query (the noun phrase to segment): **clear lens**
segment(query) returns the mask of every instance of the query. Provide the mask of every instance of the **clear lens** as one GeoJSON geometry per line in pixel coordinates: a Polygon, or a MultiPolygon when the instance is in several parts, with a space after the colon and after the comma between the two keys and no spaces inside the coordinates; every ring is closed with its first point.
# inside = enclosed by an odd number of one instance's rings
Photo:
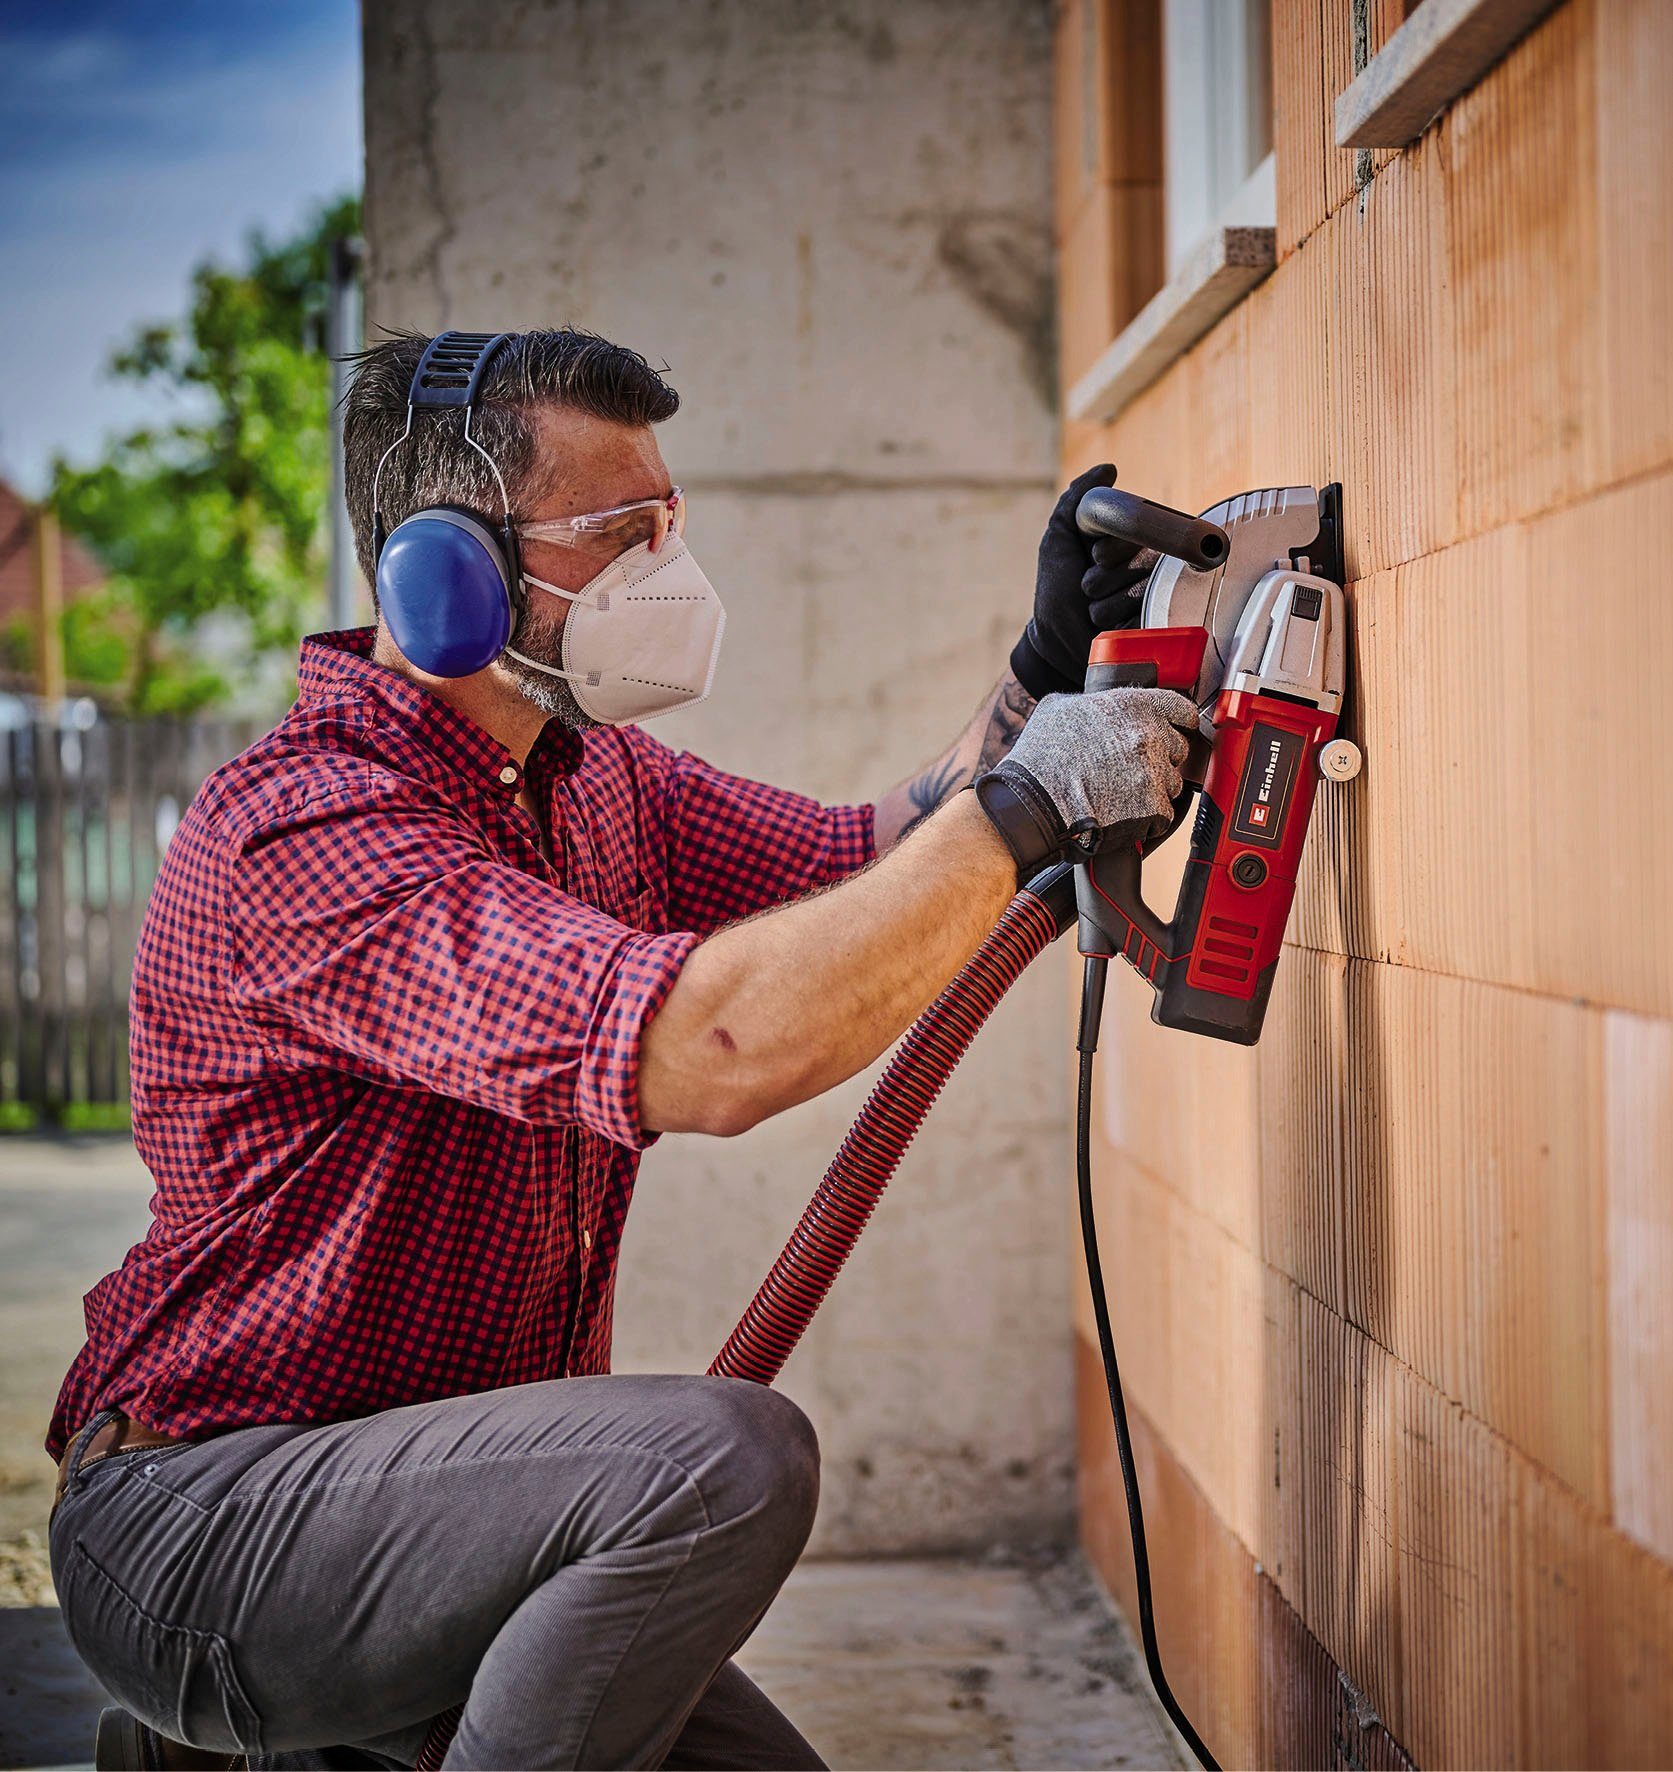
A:
{"type": "Polygon", "coordinates": [[[578,521],[577,542],[584,546],[597,546],[618,553],[647,542],[656,544],[667,531],[667,507],[657,504],[636,506],[613,512],[596,514],[578,521]]]}
{"type": "Polygon", "coordinates": [[[654,552],[670,529],[683,536],[685,521],[685,501],[683,491],[675,486],[666,500],[646,500],[598,512],[517,525],[521,537],[618,554],[643,543],[650,543],[654,552]]]}

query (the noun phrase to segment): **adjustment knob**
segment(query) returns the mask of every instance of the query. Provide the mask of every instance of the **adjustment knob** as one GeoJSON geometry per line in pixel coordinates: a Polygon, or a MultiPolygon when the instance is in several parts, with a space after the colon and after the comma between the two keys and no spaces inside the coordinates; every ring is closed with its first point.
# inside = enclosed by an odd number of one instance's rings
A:
{"type": "Polygon", "coordinates": [[[1363,756],[1358,746],[1351,740],[1337,738],[1323,746],[1318,755],[1318,768],[1325,779],[1340,782],[1352,780],[1359,774],[1363,765],[1363,756]]]}

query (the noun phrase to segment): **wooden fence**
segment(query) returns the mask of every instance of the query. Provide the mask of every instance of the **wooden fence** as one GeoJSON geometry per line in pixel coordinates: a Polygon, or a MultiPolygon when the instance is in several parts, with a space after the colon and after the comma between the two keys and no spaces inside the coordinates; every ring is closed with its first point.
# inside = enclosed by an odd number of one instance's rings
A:
{"type": "Polygon", "coordinates": [[[58,724],[36,721],[0,734],[0,1103],[19,1105],[51,1120],[76,1103],[125,1103],[128,1091],[127,992],[141,921],[167,842],[205,775],[250,742],[256,729],[234,721],[94,718],[90,723],[67,717],[58,724]]]}

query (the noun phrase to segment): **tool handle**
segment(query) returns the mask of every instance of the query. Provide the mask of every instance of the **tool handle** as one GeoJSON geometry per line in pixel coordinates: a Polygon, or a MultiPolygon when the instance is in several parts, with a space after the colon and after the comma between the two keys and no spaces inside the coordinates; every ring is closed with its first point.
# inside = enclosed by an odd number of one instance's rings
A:
{"type": "Polygon", "coordinates": [[[1223,528],[1183,512],[1115,488],[1093,487],[1082,496],[1076,511],[1077,526],[1084,534],[1109,536],[1180,559],[1199,570],[1211,570],[1225,564],[1230,550],[1229,537],[1223,528]]]}
{"type": "Polygon", "coordinates": [[[1191,694],[1198,680],[1208,640],[1207,630],[1201,626],[1118,629],[1099,633],[1093,640],[1084,689],[1091,691],[1120,686],[1159,687],[1191,694]]]}
{"type": "MultiPolygon", "coordinates": [[[[1080,947],[1083,954],[1122,952],[1149,976],[1154,976],[1155,959],[1166,948],[1168,929],[1142,900],[1142,858],[1179,829],[1190,809],[1189,791],[1176,804],[1170,821],[1132,820],[1105,833],[1096,866],[1077,868],[1077,901],[1081,915],[1080,947]],[[1126,931],[1128,945],[1116,949],[1110,931],[1126,931]]],[[[1156,687],[1191,694],[1201,669],[1209,635],[1203,627],[1117,629],[1097,635],[1093,642],[1085,684],[1087,692],[1119,687],[1156,687]]]]}

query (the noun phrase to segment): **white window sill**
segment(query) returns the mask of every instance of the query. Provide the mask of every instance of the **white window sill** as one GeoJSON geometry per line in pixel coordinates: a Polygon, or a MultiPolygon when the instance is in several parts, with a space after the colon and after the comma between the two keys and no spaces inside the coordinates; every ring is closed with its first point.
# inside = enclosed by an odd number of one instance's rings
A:
{"type": "Polygon", "coordinates": [[[1423,0],[1337,100],[1334,108],[1335,142],[1340,148],[1400,148],[1414,141],[1442,109],[1474,84],[1535,24],[1557,4],[1557,0],[1423,0]]]}
{"type": "Polygon", "coordinates": [[[1271,226],[1223,225],[1214,229],[1187,258],[1171,281],[1151,299],[1068,392],[1064,408],[1071,421],[1108,423],[1275,268],[1276,230],[1271,226]]]}

